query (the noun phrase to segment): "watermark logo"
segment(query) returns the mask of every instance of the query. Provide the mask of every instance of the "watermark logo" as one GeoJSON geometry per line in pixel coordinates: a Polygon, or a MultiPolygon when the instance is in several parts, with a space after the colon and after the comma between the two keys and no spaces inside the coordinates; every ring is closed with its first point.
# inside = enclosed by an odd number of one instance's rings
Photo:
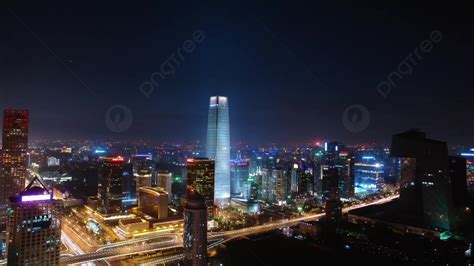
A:
{"type": "Polygon", "coordinates": [[[377,89],[378,93],[385,99],[386,99],[393,88],[396,87],[396,80],[400,80],[409,75],[413,74],[413,69],[418,63],[422,61],[423,55],[431,52],[434,47],[434,45],[438,43],[442,40],[443,36],[442,32],[435,30],[430,33],[430,38],[422,41],[419,46],[414,49],[413,53],[411,53],[401,61],[395,70],[388,74],[387,78],[378,84],[377,89]]]}
{"type": "Polygon", "coordinates": [[[366,129],[370,122],[370,113],[366,107],[362,105],[355,104],[347,107],[343,113],[342,121],[345,128],[349,131],[353,133],[358,133],[366,129]]]}
{"type": "Polygon", "coordinates": [[[133,114],[130,108],[124,105],[117,104],[110,107],[105,114],[105,124],[109,130],[116,133],[120,133],[125,131],[129,129],[132,124],[133,120],[133,114]]]}
{"type": "Polygon", "coordinates": [[[204,31],[200,30],[193,31],[192,39],[189,39],[183,42],[182,47],[177,48],[177,51],[168,56],[166,60],[160,65],[160,71],[155,72],[151,74],[149,81],[143,82],[139,88],[140,92],[148,99],[160,85],[161,81],[165,80],[169,77],[175,74],[177,69],[185,59],[183,51],[187,54],[191,53],[196,49],[197,45],[203,42],[206,37],[204,31]]]}

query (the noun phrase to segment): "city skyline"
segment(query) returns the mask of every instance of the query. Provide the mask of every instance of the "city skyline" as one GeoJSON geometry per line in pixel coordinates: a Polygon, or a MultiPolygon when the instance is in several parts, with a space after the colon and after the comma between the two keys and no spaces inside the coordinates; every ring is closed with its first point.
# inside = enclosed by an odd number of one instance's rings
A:
{"type": "Polygon", "coordinates": [[[461,5],[376,2],[372,4],[319,2],[187,2],[153,1],[134,3],[69,3],[54,1],[46,3],[7,3],[0,10],[0,98],[2,137],[0,150],[0,265],[46,264],[53,265],[165,265],[169,266],[312,265],[319,262],[325,265],[472,265],[472,245],[474,238],[474,166],[472,64],[472,12],[461,5]]]}

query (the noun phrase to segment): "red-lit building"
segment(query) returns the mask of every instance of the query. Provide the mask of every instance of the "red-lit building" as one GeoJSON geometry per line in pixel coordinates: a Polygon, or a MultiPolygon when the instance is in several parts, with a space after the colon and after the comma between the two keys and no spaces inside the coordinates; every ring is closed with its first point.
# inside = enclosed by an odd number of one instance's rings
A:
{"type": "Polygon", "coordinates": [[[122,210],[122,205],[123,193],[122,184],[124,168],[124,159],[119,156],[117,157],[101,157],[100,160],[98,184],[98,193],[97,195],[99,203],[98,209],[101,214],[106,216],[111,215],[120,214],[122,210]]]}
{"type": "Polygon", "coordinates": [[[9,197],[18,195],[25,187],[25,179],[27,175],[27,166],[28,162],[27,158],[29,121],[29,111],[25,110],[16,110],[8,109],[4,111],[3,118],[2,151],[2,174],[0,177],[0,204],[6,205],[9,201],[9,197]]]}

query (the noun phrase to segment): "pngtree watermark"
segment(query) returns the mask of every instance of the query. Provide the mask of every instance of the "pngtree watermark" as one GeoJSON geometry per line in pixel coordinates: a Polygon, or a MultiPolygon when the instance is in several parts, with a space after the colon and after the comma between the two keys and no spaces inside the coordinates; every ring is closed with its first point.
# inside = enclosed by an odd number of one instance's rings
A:
{"type": "Polygon", "coordinates": [[[118,104],[112,106],[106,111],[105,116],[105,124],[109,130],[115,133],[120,133],[125,131],[130,128],[133,122],[133,114],[130,108],[124,105],[118,104]]]}
{"type": "Polygon", "coordinates": [[[200,30],[193,31],[192,39],[185,40],[181,47],[177,48],[177,51],[172,53],[160,66],[160,70],[151,74],[149,81],[142,83],[139,89],[146,98],[149,98],[160,85],[160,82],[165,80],[169,77],[175,74],[177,69],[181,64],[184,61],[185,55],[184,53],[190,54],[196,49],[197,45],[203,42],[206,37],[204,31],[200,30]]]}
{"type": "Polygon", "coordinates": [[[345,128],[349,131],[353,133],[358,133],[364,130],[369,126],[370,122],[370,113],[368,109],[362,105],[356,104],[347,107],[343,112],[342,121],[345,128]]]}
{"type": "Polygon", "coordinates": [[[423,55],[431,52],[435,44],[439,43],[443,38],[442,32],[437,30],[433,30],[430,34],[430,38],[422,41],[419,46],[415,48],[413,52],[408,55],[398,66],[397,69],[391,72],[384,81],[380,82],[376,88],[382,97],[386,99],[393,88],[396,87],[396,80],[401,80],[405,76],[411,75],[413,72],[413,67],[423,60],[423,55]]]}

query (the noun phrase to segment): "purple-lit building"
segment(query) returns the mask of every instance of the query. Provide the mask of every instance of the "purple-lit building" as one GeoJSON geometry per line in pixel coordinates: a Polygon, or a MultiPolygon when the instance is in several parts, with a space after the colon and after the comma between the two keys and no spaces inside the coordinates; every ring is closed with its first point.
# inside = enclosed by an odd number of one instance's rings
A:
{"type": "Polygon", "coordinates": [[[11,208],[8,215],[8,253],[7,255],[8,265],[59,265],[61,238],[61,229],[59,212],[60,204],[56,201],[52,199],[52,195],[40,180],[36,178],[27,186],[27,188],[17,196],[10,198],[11,208]]]}

